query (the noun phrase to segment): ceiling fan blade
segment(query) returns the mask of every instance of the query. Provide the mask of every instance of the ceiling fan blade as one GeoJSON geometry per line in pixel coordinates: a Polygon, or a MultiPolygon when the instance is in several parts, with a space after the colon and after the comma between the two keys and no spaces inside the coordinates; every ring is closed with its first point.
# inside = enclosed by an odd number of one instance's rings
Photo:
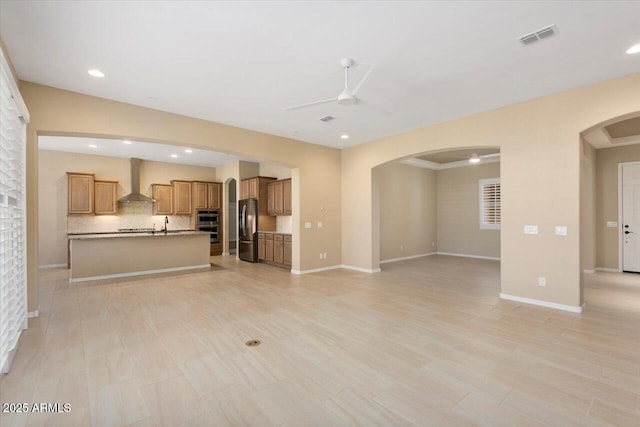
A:
{"type": "Polygon", "coordinates": [[[318,101],[302,104],[285,108],[283,109],[286,111],[302,108],[315,105],[331,102],[334,102],[338,100],[338,99],[339,98],[335,97],[334,98],[318,101]]]}
{"type": "Polygon", "coordinates": [[[355,88],[351,93],[351,94],[355,96],[358,91],[361,87],[370,74],[374,67],[372,64],[366,64],[362,63],[359,65],[364,65],[369,66],[369,68],[361,80],[355,88]]]}

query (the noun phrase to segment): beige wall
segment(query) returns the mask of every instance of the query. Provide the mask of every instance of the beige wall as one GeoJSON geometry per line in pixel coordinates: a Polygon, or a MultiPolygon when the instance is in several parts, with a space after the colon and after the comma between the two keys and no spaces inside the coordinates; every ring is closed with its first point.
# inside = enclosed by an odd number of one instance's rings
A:
{"type": "MultiPolygon", "coordinates": [[[[37,135],[74,135],[139,139],[215,150],[288,165],[297,169],[291,173],[295,177],[292,190],[299,192],[294,196],[293,207],[300,213],[292,218],[299,223],[323,221],[323,228],[304,229],[293,223],[294,236],[297,229],[299,242],[293,241],[293,262],[298,264],[301,271],[340,263],[341,257],[341,151],[336,149],[164,112],[66,91],[27,82],[21,82],[20,89],[32,117],[27,130],[27,191],[28,197],[27,216],[28,290],[30,311],[37,309],[38,223],[37,190],[38,182],[38,170],[37,135]],[[328,252],[328,257],[324,261],[318,258],[318,252],[328,252]]],[[[240,169],[241,178],[245,177],[240,169]]]]}
{"type": "MultiPolygon", "coordinates": [[[[45,150],[39,150],[38,177],[38,203],[41,214],[38,219],[39,244],[38,249],[39,265],[67,264],[67,181],[66,172],[75,172],[94,173],[97,180],[108,180],[119,181],[117,192],[119,198],[129,193],[131,189],[129,159],[45,150]]],[[[168,184],[173,179],[214,181],[216,169],[159,162],[143,161],[140,168],[141,193],[152,196],[151,183],[168,184]]],[[[91,217],[98,221],[108,218],[100,217],[91,217]]],[[[156,220],[156,224],[159,229],[161,224],[156,220]]],[[[153,222],[149,219],[148,227],[153,222]]]]}
{"type": "Polygon", "coordinates": [[[640,73],[630,76],[431,126],[342,150],[342,226],[343,263],[367,270],[379,269],[377,255],[379,251],[379,221],[374,214],[375,201],[371,169],[384,163],[416,154],[472,146],[500,146],[501,156],[502,208],[501,249],[501,291],[506,294],[573,306],[582,306],[580,283],[580,133],[606,120],[640,110],[640,73]],[[539,225],[539,235],[524,235],[523,225],[539,225]],[[555,236],[553,230],[555,225],[567,225],[568,236],[555,236]],[[539,287],[536,280],[541,276],[546,277],[547,287],[539,287]]]}
{"type": "Polygon", "coordinates": [[[618,221],[618,163],[640,161],[640,145],[632,145],[596,150],[596,157],[596,257],[596,267],[618,269],[618,228],[606,228],[606,221],[618,221]]]}
{"type": "Polygon", "coordinates": [[[479,222],[479,179],[500,178],[500,162],[484,164],[457,168],[445,169],[437,171],[437,244],[438,252],[461,254],[496,258],[500,258],[500,230],[488,229],[480,229],[479,222]]]}
{"type": "Polygon", "coordinates": [[[432,170],[400,164],[394,162],[374,168],[374,173],[379,181],[380,213],[380,257],[381,261],[435,252],[436,232],[436,172],[432,170]]]}

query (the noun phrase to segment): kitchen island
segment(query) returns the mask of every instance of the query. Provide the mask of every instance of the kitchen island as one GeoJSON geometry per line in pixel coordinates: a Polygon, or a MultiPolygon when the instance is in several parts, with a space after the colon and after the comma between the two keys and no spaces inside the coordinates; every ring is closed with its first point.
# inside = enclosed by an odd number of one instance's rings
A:
{"type": "Polygon", "coordinates": [[[170,232],[118,233],[72,234],[68,235],[70,250],[70,282],[75,282],[159,273],[193,269],[206,268],[210,267],[210,234],[206,232],[190,231],[170,232]]]}

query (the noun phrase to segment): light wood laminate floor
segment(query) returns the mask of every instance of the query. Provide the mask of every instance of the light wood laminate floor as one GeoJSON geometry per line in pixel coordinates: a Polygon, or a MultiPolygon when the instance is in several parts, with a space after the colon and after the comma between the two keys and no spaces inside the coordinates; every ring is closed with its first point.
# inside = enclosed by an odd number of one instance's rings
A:
{"type": "Polygon", "coordinates": [[[268,426],[411,426],[484,425],[488,426],[587,425],[639,426],[640,418],[640,276],[604,273],[589,276],[585,294],[587,309],[582,315],[499,300],[499,263],[491,261],[436,256],[384,265],[383,272],[371,275],[341,269],[299,277],[273,267],[244,263],[229,257],[215,257],[211,271],[121,280],[69,284],[67,269],[42,270],[40,292],[41,314],[23,335],[12,371],[0,380],[0,402],[71,403],[71,412],[63,414],[40,413],[1,415],[0,425],[121,426],[214,426],[237,425],[268,426]],[[259,347],[247,347],[243,344],[252,338],[263,341],[259,347]]]}

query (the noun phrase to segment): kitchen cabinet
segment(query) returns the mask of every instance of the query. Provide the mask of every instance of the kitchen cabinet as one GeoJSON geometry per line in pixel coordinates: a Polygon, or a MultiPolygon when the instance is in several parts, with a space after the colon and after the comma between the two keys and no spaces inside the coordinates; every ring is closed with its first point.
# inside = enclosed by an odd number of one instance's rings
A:
{"type": "Polygon", "coordinates": [[[92,214],[94,207],[94,174],[76,173],[67,172],[68,184],[68,214],[92,214]]]}
{"type": "Polygon", "coordinates": [[[248,198],[259,198],[259,183],[260,179],[257,177],[249,180],[249,189],[248,198]]]}
{"type": "Polygon", "coordinates": [[[292,236],[288,234],[270,233],[258,233],[258,260],[278,267],[291,268],[292,262],[292,236]]]}
{"type": "Polygon", "coordinates": [[[209,209],[208,196],[208,182],[203,182],[196,181],[192,183],[192,189],[193,193],[192,197],[193,205],[193,209],[197,210],[200,209],[209,209]]]}
{"type": "Polygon", "coordinates": [[[152,184],[152,193],[156,203],[153,203],[153,215],[173,215],[174,211],[174,194],[173,196],[174,188],[172,185],[156,184],[152,184]]]}
{"type": "Polygon", "coordinates": [[[272,262],[274,261],[274,245],[273,234],[266,234],[265,237],[265,261],[272,262]]]}
{"type": "Polygon", "coordinates": [[[118,181],[102,181],[94,180],[94,215],[117,215],[117,189],[118,181]]]}
{"type": "Polygon", "coordinates": [[[210,182],[194,181],[192,184],[192,192],[193,210],[215,210],[223,208],[221,199],[222,191],[222,183],[210,182]]]}
{"type": "Polygon", "coordinates": [[[281,264],[283,264],[284,251],[284,245],[283,238],[284,236],[280,234],[276,234],[275,236],[274,234],[274,246],[273,259],[274,263],[281,264]]]}
{"type": "Polygon", "coordinates": [[[207,183],[208,203],[208,209],[222,209],[222,183],[209,182],[207,183]]]}
{"type": "Polygon", "coordinates": [[[258,260],[263,262],[266,258],[266,243],[265,234],[263,233],[258,233],[258,260]]]}
{"type": "Polygon", "coordinates": [[[283,252],[283,264],[287,266],[291,267],[292,263],[292,236],[290,235],[284,235],[283,252]]]}
{"type": "Polygon", "coordinates": [[[249,180],[247,179],[241,181],[241,192],[240,199],[248,199],[249,197],[249,180]]]}
{"type": "Polygon", "coordinates": [[[292,215],[292,190],[291,179],[287,179],[282,181],[283,187],[283,206],[282,215],[292,215]]]}
{"type": "Polygon", "coordinates": [[[191,181],[172,180],[171,183],[173,187],[174,205],[174,215],[191,215],[192,211],[192,203],[191,205],[192,196],[191,181]]]}
{"type": "Polygon", "coordinates": [[[268,215],[274,216],[285,215],[291,215],[291,179],[281,180],[268,183],[267,204],[268,215]]]}

